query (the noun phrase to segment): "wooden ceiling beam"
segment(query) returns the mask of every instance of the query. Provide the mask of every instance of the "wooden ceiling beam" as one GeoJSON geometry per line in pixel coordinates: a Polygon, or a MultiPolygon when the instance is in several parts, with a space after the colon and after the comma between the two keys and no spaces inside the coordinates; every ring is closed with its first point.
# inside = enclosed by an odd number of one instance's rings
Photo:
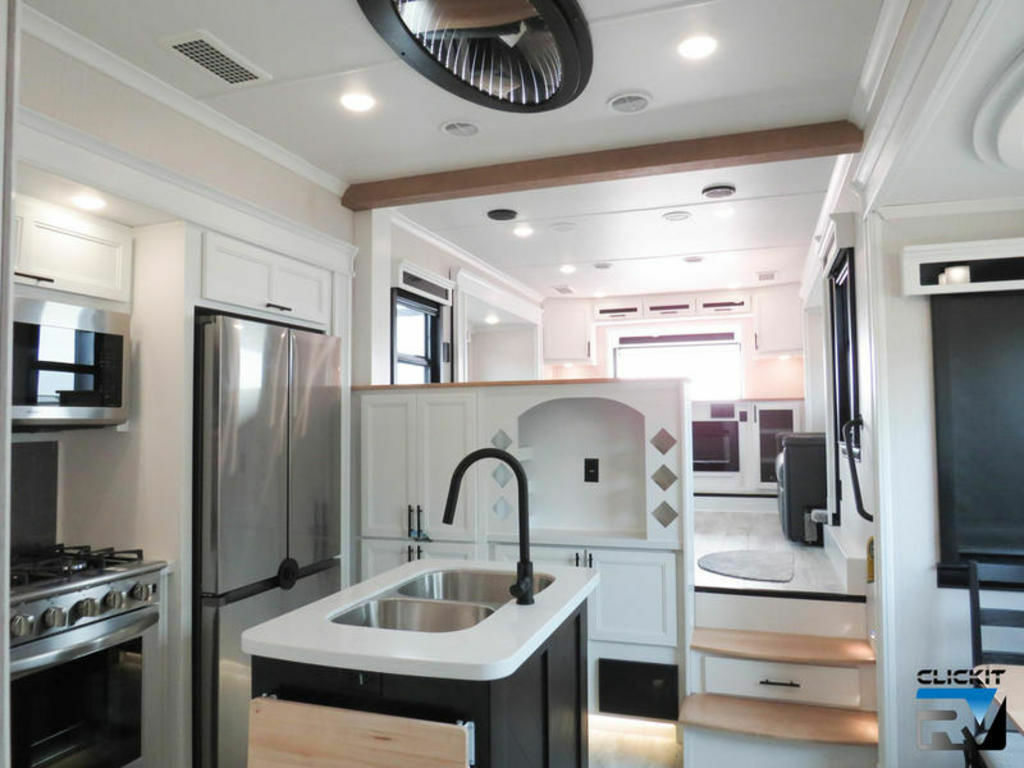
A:
{"type": "Polygon", "coordinates": [[[341,204],[354,211],[593,182],[856,153],[862,148],[863,134],[858,127],[847,121],[831,122],[590,152],[441,172],[350,185],[343,196],[341,204]]]}

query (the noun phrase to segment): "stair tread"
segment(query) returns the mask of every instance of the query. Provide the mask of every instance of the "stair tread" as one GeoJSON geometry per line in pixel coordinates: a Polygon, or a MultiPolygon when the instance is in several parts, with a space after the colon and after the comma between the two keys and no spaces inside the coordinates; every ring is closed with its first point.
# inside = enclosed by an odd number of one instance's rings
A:
{"type": "Polygon", "coordinates": [[[684,699],[679,722],[686,725],[776,739],[861,746],[876,746],[878,742],[878,725],[877,714],[873,712],[710,694],[691,694],[684,699]]]}
{"type": "Polygon", "coordinates": [[[745,630],[694,628],[690,646],[692,650],[723,656],[804,664],[821,664],[843,666],[856,666],[875,663],[875,652],[866,639],[830,637],[745,630]]]}

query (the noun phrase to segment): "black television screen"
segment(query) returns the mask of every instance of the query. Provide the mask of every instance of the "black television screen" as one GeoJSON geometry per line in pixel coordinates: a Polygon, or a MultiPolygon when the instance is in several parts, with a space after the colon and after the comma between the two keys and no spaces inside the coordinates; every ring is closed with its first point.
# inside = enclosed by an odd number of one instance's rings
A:
{"type": "Polygon", "coordinates": [[[995,556],[1024,555],[1024,372],[1024,292],[963,293],[932,296],[932,317],[941,552],[944,565],[995,556]]]}

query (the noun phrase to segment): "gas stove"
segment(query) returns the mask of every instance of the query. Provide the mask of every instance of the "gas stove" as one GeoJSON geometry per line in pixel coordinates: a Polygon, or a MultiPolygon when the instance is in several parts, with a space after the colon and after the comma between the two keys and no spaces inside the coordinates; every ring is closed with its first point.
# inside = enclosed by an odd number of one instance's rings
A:
{"type": "Polygon", "coordinates": [[[11,566],[10,633],[12,646],[17,646],[104,621],[157,604],[159,571],[167,565],[163,561],[146,561],[141,550],[94,549],[84,546],[57,545],[16,556],[11,566]]]}

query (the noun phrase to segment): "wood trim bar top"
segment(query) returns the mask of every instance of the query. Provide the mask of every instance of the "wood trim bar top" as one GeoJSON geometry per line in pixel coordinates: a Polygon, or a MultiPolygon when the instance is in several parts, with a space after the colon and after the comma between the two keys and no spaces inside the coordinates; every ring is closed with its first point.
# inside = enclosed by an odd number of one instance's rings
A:
{"type": "Polygon", "coordinates": [[[878,746],[878,720],[875,712],[745,698],[712,694],[693,694],[684,699],[680,721],[684,725],[784,740],[863,746],[878,746]]]}
{"type": "Polygon", "coordinates": [[[741,630],[694,628],[690,646],[692,650],[734,658],[765,660],[801,664],[823,664],[833,666],[857,666],[875,664],[875,653],[868,641],[863,639],[817,636],[741,630]]]}
{"type": "Polygon", "coordinates": [[[861,149],[864,134],[856,125],[846,120],[719,136],[696,138],[616,149],[604,150],[412,176],[350,185],[342,197],[342,205],[354,211],[601,181],[856,153],[861,149]]]}

